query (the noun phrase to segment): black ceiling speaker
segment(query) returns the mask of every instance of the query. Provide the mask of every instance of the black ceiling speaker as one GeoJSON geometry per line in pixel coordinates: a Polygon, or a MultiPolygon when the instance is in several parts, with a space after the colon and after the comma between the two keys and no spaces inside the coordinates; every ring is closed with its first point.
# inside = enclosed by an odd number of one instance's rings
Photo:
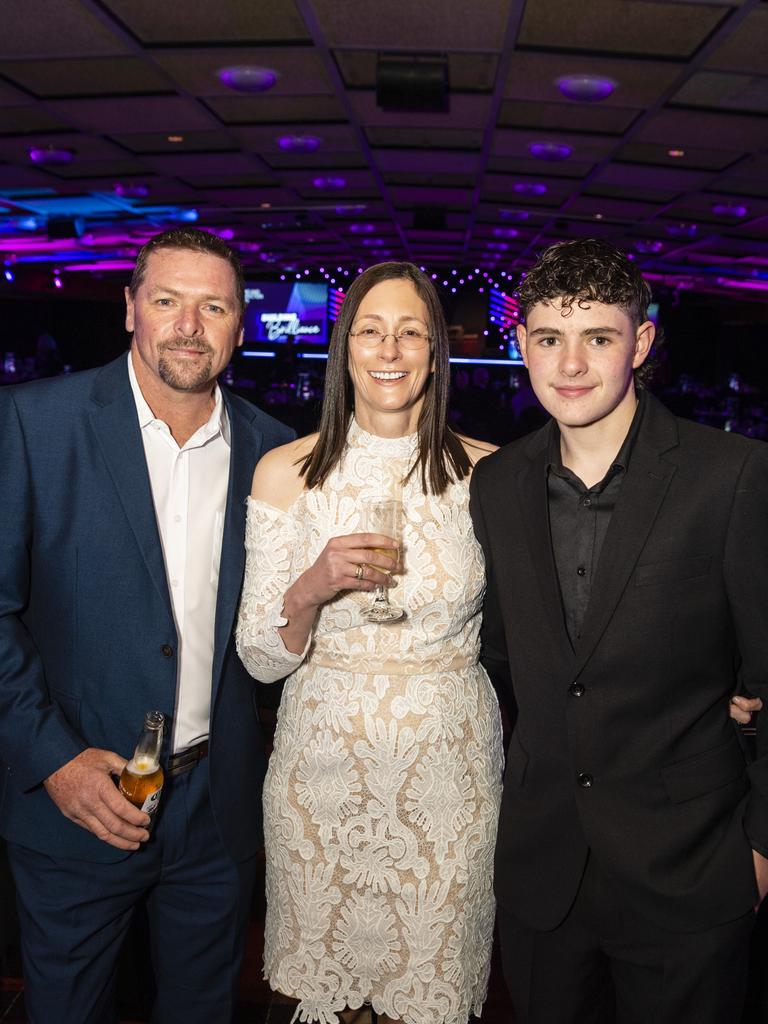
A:
{"type": "Polygon", "coordinates": [[[440,231],[445,230],[446,224],[446,212],[443,208],[437,207],[417,207],[414,211],[413,227],[415,230],[434,231],[440,231]]]}
{"type": "Polygon", "coordinates": [[[415,54],[395,55],[379,53],[377,59],[376,90],[376,101],[378,106],[385,110],[396,111],[447,112],[449,108],[449,84],[448,61],[445,55],[421,55],[415,54]]]}
{"type": "Polygon", "coordinates": [[[78,238],[83,234],[85,227],[85,220],[81,217],[50,217],[47,222],[47,234],[49,240],[59,240],[73,238],[78,238]]]}

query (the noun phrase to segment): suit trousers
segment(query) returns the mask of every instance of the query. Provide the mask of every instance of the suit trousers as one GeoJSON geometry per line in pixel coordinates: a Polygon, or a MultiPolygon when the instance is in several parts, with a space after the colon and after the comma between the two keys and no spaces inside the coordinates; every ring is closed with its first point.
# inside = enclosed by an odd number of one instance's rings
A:
{"type": "Polygon", "coordinates": [[[21,925],[26,1007],[31,1024],[112,1024],[116,1020],[115,985],[118,958],[136,905],[146,899],[152,959],[157,992],[151,1020],[157,1024],[225,1024],[233,1014],[256,865],[255,858],[236,864],[224,850],[215,824],[208,794],[208,759],[186,773],[167,780],[149,842],[123,860],[105,864],[55,858],[11,843],[8,848],[16,888],[21,925]]]}
{"type": "Polygon", "coordinates": [[[739,1024],[745,999],[750,939],[755,916],[753,911],[704,931],[681,933],[664,930],[621,901],[616,885],[590,855],[576,900],[564,921],[552,931],[537,931],[523,924],[502,908],[497,912],[504,974],[515,1007],[517,1024],[739,1024]]]}

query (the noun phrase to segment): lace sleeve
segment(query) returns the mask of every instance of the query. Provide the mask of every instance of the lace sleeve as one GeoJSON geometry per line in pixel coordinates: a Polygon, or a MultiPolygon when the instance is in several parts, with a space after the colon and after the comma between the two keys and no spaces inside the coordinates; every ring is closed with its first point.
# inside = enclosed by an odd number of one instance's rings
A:
{"type": "Polygon", "coordinates": [[[311,640],[311,633],[302,654],[291,653],[286,649],[278,629],[288,622],[283,614],[284,593],[302,571],[294,563],[302,548],[296,523],[290,514],[249,498],[245,538],[246,554],[245,574],[236,630],[236,644],[238,654],[248,672],[259,681],[269,683],[282,678],[301,665],[311,640]]]}

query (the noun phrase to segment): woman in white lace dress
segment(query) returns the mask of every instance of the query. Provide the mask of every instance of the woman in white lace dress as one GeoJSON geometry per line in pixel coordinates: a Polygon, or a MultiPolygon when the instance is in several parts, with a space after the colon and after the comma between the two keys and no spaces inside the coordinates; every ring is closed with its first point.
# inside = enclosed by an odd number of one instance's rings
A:
{"type": "Polygon", "coordinates": [[[320,433],[268,453],[256,469],[248,513],[246,574],[237,632],[238,652],[253,677],[267,683],[287,675],[264,794],[267,883],[265,974],[274,989],[299,1000],[294,1020],[330,1023],[369,1002],[379,1019],[419,1024],[465,1024],[471,1013],[479,1014],[487,990],[494,915],[492,868],[502,769],[501,732],[496,698],[477,656],[485,568],[468,513],[468,479],[473,463],[492,448],[459,437],[447,428],[448,338],[440,303],[431,281],[412,264],[389,263],[367,269],[351,286],[332,336],[320,433]],[[361,502],[387,494],[394,484],[401,488],[404,518],[400,559],[393,540],[361,531],[361,502]],[[371,624],[363,616],[375,584],[385,584],[407,616],[399,623],[371,624]],[[371,550],[390,549],[393,559],[371,550]]]}

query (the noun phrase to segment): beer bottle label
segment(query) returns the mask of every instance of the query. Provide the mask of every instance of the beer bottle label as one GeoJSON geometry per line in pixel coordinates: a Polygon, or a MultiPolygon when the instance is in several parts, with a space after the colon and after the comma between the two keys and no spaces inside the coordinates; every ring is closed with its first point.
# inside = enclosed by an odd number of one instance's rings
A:
{"type": "Polygon", "coordinates": [[[147,796],[140,809],[151,816],[154,814],[158,806],[162,790],[162,786],[147,796]]]}

